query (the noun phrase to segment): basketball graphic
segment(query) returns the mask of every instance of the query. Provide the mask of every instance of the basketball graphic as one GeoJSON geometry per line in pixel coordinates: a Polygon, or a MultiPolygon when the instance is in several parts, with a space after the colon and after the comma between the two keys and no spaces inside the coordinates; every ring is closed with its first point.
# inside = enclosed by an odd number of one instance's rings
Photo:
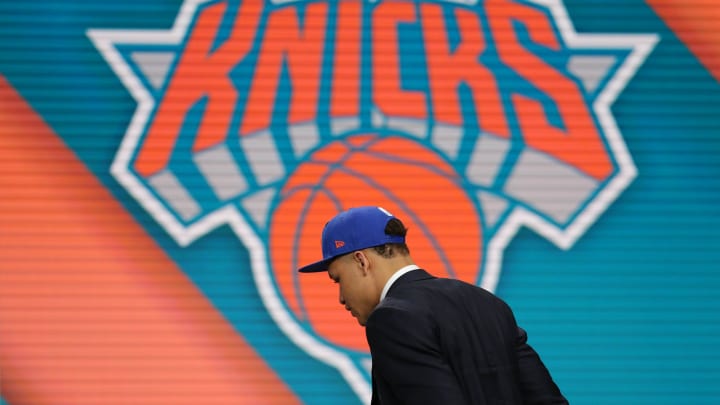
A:
{"type": "Polygon", "coordinates": [[[348,314],[329,304],[337,302],[337,290],[329,285],[329,278],[321,276],[299,277],[296,271],[300,264],[317,260],[321,256],[320,241],[324,223],[339,212],[355,206],[379,205],[401,218],[409,229],[407,236],[413,258],[421,266],[439,275],[459,278],[475,284],[481,269],[483,243],[481,223],[477,207],[459,183],[460,177],[436,153],[414,141],[399,137],[380,138],[376,135],[360,135],[331,143],[316,152],[289,177],[280,194],[280,201],[271,219],[269,248],[272,269],[280,291],[293,314],[302,322],[309,324],[314,332],[336,345],[347,349],[366,351],[366,342],[355,321],[348,314]]]}

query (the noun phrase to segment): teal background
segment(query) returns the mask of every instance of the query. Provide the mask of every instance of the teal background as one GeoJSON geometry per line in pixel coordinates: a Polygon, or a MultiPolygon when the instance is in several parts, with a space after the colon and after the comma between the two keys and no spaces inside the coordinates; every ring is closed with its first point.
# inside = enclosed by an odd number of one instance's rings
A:
{"type": "MultiPolygon", "coordinates": [[[[521,230],[505,252],[497,294],[507,300],[571,404],[720,404],[720,293],[720,118],[720,85],[642,0],[569,0],[564,2],[578,33],[658,34],[661,40],[611,108],[640,175],[567,252],[528,230],[521,230]]],[[[257,293],[250,272],[247,251],[228,227],[220,228],[183,249],[126,193],[109,174],[109,167],[136,107],[134,100],[87,37],[86,29],[169,29],[174,21],[182,1],[137,0],[120,2],[58,1],[41,0],[30,2],[0,1],[0,70],[76,154],[203,291],[302,400],[309,404],[350,404],[359,402],[342,377],[332,368],[313,359],[289,341],[270,318],[257,293]]]]}

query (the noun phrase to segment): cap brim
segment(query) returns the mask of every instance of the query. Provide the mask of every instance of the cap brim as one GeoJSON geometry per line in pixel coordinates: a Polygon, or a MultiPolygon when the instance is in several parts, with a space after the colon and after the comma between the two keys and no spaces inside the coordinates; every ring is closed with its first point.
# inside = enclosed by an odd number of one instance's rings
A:
{"type": "Polygon", "coordinates": [[[302,267],[298,269],[298,272],[303,273],[307,273],[322,272],[327,271],[330,263],[334,258],[333,257],[310,264],[302,267]]]}

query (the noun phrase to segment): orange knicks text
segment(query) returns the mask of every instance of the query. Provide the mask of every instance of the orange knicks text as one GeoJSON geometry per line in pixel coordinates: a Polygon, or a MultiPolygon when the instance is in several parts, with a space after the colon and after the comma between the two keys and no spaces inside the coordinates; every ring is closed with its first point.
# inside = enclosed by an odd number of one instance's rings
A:
{"type": "Polygon", "coordinates": [[[467,111],[483,132],[510,139],[511,129],[516,127],[526,145],[553,157],[596,179],[604,179],[613,167],[590,108],[577,81],[530,50],[520,39],[526,36],[533,45],[558,54],[564,49],[548,15],[536,8],[509,0],[487,0],[470,8],[442,4],[395,1],[369,2],[293,2],[273,9],[263,0],[244,0],[231,19],[225,1],[201,8],[187,35],[185,46],[144,138],[135,167],[142,176],[150,176],[166,167],[190,111],[202,102],[201,119],[194,130],[193,153],[204,150],[236,137],[241,137],[270,128],[279,118],[288,125],[317,121],[321,112],[333,118],[361,116],[364,104],[386,116],[425,120],[456,126],[463,126],[467,111]],[[423,64],[408,66],[400,60],[405,43],[399,33],[408,28],[417,33],[423,64]],[[419,76],[428,82],[420,88],[409,88],[403,83],[419,76]],[[277,108],[280,91],[288,91],[288,107],[277,108]],[[461,104],[461,87],[473,98],[470,108],[461,104]],[[251,65],[249,78],[233,72],[240,65],[251,65]],[[504,86],[503,80],[520,81],[524,86],[504,86]],[[490,52],[496,62],[492,66],[485,61],[490,52]],[[515,88],[531,88],[527,95],[515,88]]]}

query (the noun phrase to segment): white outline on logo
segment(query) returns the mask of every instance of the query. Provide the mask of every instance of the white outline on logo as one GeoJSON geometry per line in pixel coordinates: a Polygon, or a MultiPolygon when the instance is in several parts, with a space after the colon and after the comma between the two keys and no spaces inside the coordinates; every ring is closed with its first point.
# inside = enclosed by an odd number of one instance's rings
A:
{"type": "MultiPolygon", "coordinates": [[[[250,252],[251,268],[260,296],[273,319],[290,340],[315,358],[337,368],[360,399],[366,403],[370,402],[371,388],[352,360],[344,353],[319,343],[300,326],[286,309],[272,283],[264,243],[234,206],[228,205],[186,228],[143,184],[129,169],[130,158],[136,149],[155,103],[154,99],[118,51],[114,44],[157,44],[176,45],[181,42],[199,6],[209,0],[186,0],[181,7],[171,30],[111,30],[91,29],[86,32],[88,36],[136,101],[138,105],[111,167],[111,174],[183,248],[223,224],[228,224],[250,252]]],[[[485,270],[479,285],[493,292],[499,280],[504,250],[522,226],[528,227],[563,249],[569,249],[633,180],[637,175],[637,171],[609,108],[630,79],[652,51],[659,38],[656,34],[631,35],[609,34],[578,34],[560,0],[532,0],[536,4],[549,9],[564,40],[570,48],[595,49],[633,49],[598,96],[592,107],[605,133],[611,151],[617,160],[619,171],[567,228],[560,229],[541,217],[521,207],[515,208],[488,243],[485,270]]]]}

